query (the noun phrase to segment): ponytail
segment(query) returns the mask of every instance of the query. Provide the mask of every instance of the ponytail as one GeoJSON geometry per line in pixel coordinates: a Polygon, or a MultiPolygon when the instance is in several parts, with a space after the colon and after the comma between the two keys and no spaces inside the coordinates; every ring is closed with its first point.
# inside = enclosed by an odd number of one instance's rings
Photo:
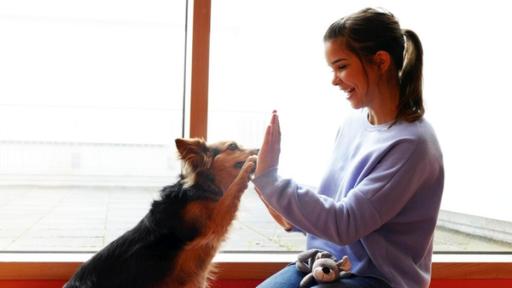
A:
{"type": "Polygon", "coordinates": [[[396,119],[402,119],[408,122],[413,122],[419,119],[423,116],[425,111],[423,106],[422,85],[423,51],[420,39],[413,30],[404,29],[402,32],[406,40],[404,55],[404,65],[399,73],[400,91],[400,96],[397,115],[396,119]]]}

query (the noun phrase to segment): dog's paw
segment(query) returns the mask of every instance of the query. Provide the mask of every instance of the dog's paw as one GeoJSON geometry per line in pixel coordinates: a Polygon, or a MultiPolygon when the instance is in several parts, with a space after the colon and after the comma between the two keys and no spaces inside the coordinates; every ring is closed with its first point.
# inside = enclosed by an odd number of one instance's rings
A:
{"type": "Polygon", "coordinates": [[[248,157],[241,169],[239,174],[237,178],[237,182],[241,181],[243,182],[247,182],[249,181],[251,176],[254,172],[256,168],[256,166],[257,156],[251,156],[249,157],[248,157]]]}
{"type": "Polygon", "coordinates": [[[232,193],[240,195],[248,188],[248,184],[251,179],[251,175],[254,173],[256,166],[256,162],[257,156],[249,156],[246,160],[240,170],[238,175],[230,186],[225,194],[232,194],[232,193]]]}
{"type": "Polygon", "coordinates": [[[244,166],[246,166],[247,172],[249,174],[247,174],[250,178],[250,175],[254,174],[254,173],[256,169],[256,165],[258,157],[255,155],[253,155],[248,158],[245,163],[244,166]]]}

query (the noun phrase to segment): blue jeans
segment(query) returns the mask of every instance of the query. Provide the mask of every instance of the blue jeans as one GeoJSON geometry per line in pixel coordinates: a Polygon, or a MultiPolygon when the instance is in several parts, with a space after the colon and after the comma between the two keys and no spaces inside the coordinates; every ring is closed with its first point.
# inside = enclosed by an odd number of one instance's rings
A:
{"type": "MultiPolygon", "coordinates": [[[[292,263],[267,279],[264,282],[257,286],[257,288],[298,288],[301,281],[305,275],[305,274],[297,270],[294,263],[292,263]]],[[[341,279],[336,282],[319,284],[315,283],[314,288],[390,288],[390,286],[380,279],[371,277],[365,277],[353,275],[341,279]]]]}

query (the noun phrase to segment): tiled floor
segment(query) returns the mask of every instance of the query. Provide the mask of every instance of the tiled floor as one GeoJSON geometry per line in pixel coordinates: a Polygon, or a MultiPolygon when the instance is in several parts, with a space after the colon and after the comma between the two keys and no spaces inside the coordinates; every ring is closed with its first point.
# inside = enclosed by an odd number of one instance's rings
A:
{"type": "MultiPolygon", "coordinates": [[[[157,198],[159,188],[60,187],[0,187],[0,251],[96,251],[135,225],[147,212],[153,199],[157,198]]],[[[237,219],[233,225],[230,236],[224,245],[226,250],[294,250],[303,245],[303,235],[295,233],[291,234],[281,231],[266,212],[252,189],[245,194],[237,219]]]]}
{"type": "MultiPolygon", "coordinates": [[[[98,187],[0,187],[0,251],[96,251],[135,225],[149,209],[151,201],[158,196],[158,188],[120,188],[98,187]]],[[[224,251],[299,251],[304,249],[304,235],[297,233],[286,233],[275,224],[252,189],[249,189],[243,197],[238,216],[223,247],[224,251]]],[[[512,245],[493,241],[440,228],[436,230],[435,249],[441,251],[512,251],[512,245]]]]}

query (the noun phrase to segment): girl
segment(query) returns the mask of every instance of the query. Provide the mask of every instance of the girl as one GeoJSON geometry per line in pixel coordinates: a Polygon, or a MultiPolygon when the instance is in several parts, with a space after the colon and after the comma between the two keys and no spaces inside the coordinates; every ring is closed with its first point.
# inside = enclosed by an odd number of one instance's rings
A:
{"type": "MultiPolygon", "coordinates": [[[[330,166],[317,191],[306,189],[290,179],[279,178],[277,171],[280,148],[280,132],[278,114],[274,111],[260,151],[253,181],[258,192],[274,218],[288,230],[303,231],[307,236],[307,249],[315,248],[328,251],[339,259],[346,255],[351,261],[353,275],[335,283],[319,285],[314,287],[428,287],[430,282],[433,235],[439,211],[444,181],[442,154],[433,129],[425,119],[422,98],[422,48],[418,36],[411,30],[402,30],[397,20],[391,13],[368,8],[334,22],[324,35],[326,61],[334,73],[332,83],[344,91],[347,99],[356,111],[338,131],[330,166]]],[[[303,276],[294,265],[290,265],[260,284],[260,288],[296,288],[303,276]]]]}

